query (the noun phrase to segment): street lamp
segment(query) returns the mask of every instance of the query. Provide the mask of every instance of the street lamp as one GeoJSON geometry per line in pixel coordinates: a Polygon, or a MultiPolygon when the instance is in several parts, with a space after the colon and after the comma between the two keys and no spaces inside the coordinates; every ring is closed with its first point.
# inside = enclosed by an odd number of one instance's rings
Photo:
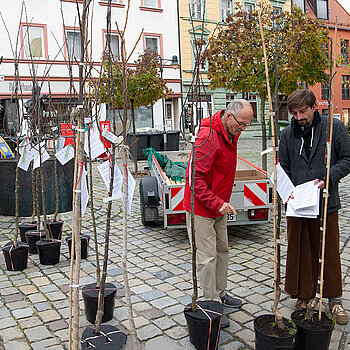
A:
{"type": "MultiPolygon", "coordinates": [[[[161,79],[163,79],[163,70],[164,66],[170,66],[174,68],[172,69],[176,69],[179,67],[179,63],[177,55],[173,55],[171,59],[165,59],[160,56],[157,56],[156,60],[157,59],[160,65],[159,67],[161,76],[161,79]]],[[[163,133],[164,141],[164,150],[166,151],[167,150],[167,146],[166,127],[165,108],[165,100],[163,95],[162,100],[162,109],[163,123],[164,135],[163,133]]]]}

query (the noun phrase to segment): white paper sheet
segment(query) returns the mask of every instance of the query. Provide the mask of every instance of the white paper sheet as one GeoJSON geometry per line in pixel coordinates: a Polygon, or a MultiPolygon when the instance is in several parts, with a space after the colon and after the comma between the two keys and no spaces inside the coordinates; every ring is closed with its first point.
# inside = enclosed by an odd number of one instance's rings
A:
{"type": "Polygon", "coordinates": [[[299,185],[294,188],[293,195],[294,198],[291,198],[288,203],[286,215],[289,216],[311,218],[316,218],[319,213],[319,204],[320,190],[317,183],[315,186],[314,180],[311,181],[307,182],[299,185]]]}
{"type": "MultiPolygon", "coordinates": [[[[34,160],[33,169],[40,167],[40,161],[39,152],[37,149],[39,148],[37,144],[35,147],[34,160]]],[[[43,146],[41,146],[41,162],[42,164],[47,160],[50,158],[49,154],[43,146]]]]}
{"type": "Polygon", "coordinates": [[[56,141],[56,145],[55,146],[56,152],[58,152],[64,148],[65,140],[65,138],[59,135],[56,141]]]}
{"type": "Polygon", "coordinates": [[[24,150],[22,150],[21,156],[19,160],[18,167],[24,170],[24,171],[28,171],[29,166],[33,158],[33,154],[32,150],[30,146],[26,146],[24,150]],[[28,147],[28,151],[27,149],[28,147]]]}
{"type": "MultiPolygon", "coordinates": [[[[91,158],[92,160],[99,156],[100,155],[106,152],[105,148],[99,137],[96,132],[92,129],[90,130],[91,158]]],[[[85,132],[84,150],[87,155],[89,155],[88,136],[88,131],[85,132]]]]}
{"type": "Polygon", "coordinates": [[[70,160],[73,158],[74,158],[75,153],[74,151],[74,147],[71,145],[69,144],[55,154],[56,157],[62,165],[64,165],[70,160]]]}
{"type": "MultiPolygon", "coordinates": [[[[123,177],[117,164],[115,164],[114,171],[114,179],[112,195],[113,199],[117,199],[122,197],[122,192],[121,192],[123,177]]],[[[110,161],[106,161],[97,167],[103,179],[107,189],[107,191],[109,191],[110,179],[110,161]]]]}
{"type": "MultiPolygon", "coordinates": [[[[279,163],[276,165],[277,179],[277,190],[284,204],[285,203],[286,203],[294,189],[294,185],[293,184],[284,170],[279,163]]],[[[274,183],[274,175],[273,172],[270,178],[271,182],[274,183]]]]}
{"type": "Polygon", "coordinates": [[[102,136],[107,140],[115,144],[116,142],[117,144],[118,138],[118,137],[111,132],[106,129],[104,129],[102,133],[102,136]]]}
{"type": "Polygon", "coordinates": [[[89,196],[87,185],[87,178],[86,180],[87,174],[85,167],[82,172],[81,187],[81,214],[84,215],[88,204],[89,196]]]}
{"type": "Polygon", "coordinates": [[[135,186],[135,180],[132,175],[130,171],[128,169],[128,187],[127,204],[127,209],[129,216],[131,213],[131,208],[132,202],[135,186]]]}

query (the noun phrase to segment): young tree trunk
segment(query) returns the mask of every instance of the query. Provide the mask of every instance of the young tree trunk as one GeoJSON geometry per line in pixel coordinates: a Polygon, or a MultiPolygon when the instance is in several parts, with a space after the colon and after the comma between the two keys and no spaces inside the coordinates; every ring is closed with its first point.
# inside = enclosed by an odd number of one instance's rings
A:
{"type": "Polygon", "coordinates": [[[58,158],[54,157],[54,165],[55,179],[55,183],[56,201],[56,206],[54,215],[53,220],[55,221],[57,220],[57,216],[59,211],[59,193],[58,176],[58,172],[57,159],[58,158]]]}
{"type": "MultiPolygon", "coordinates": [[[[261,125],[262,145],[262,151],[265,151],[267,148],[267,136],[266,129],[265,110],[266,96],[264,93],[260,94],[260,103],[261,101],[260,109],[261,125]]],[[[262,154],[262,169],[266,171],[267,171],[267,153],[262,154]]]]}

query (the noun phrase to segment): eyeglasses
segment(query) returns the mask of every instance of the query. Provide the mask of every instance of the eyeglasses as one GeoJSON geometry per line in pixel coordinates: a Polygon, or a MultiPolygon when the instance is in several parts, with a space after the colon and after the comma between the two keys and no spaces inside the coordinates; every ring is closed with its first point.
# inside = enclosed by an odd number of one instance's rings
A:
{"type": "Polygon", "coordinates": [[[237,120],[234,114],[231,113],[231,115],[232,115],[234,119],[237,123],[239,126],[240,127],[247,127],[251,125],[252,124],[251,122],[247,123],[243,123],[237,120]]]}

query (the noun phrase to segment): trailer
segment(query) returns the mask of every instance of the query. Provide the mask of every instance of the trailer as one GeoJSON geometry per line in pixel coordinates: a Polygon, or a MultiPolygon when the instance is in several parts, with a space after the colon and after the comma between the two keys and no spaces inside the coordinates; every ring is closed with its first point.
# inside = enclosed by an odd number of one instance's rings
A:
{"type": "MultiPolygon", "coordinates": [[[[237,215],[232,214],[227,214],[227,225],[241,225],[260,224],[269,222],[271,218],[272,200],[273,186],[268,177],[267,172],[241,157],[237,155],[237,164],[235,180],[230,200],[230,204],[235,208],[237,215]]],[[[183,202],[185,186],[184,182],[175,182],[165,174],[153,153],[150,164],[150,176],[142,178],[140,182],[140,203],[141,217],[143,225],[148,226],[156,224],[159,220],[159,208],[163,208],[164,229],[186,227],[186,213],[183,207],[183,202]]],[[[167,151],[158,153],[167,156],[172,162],[188,162],[190,151],[167,151]]]]}

